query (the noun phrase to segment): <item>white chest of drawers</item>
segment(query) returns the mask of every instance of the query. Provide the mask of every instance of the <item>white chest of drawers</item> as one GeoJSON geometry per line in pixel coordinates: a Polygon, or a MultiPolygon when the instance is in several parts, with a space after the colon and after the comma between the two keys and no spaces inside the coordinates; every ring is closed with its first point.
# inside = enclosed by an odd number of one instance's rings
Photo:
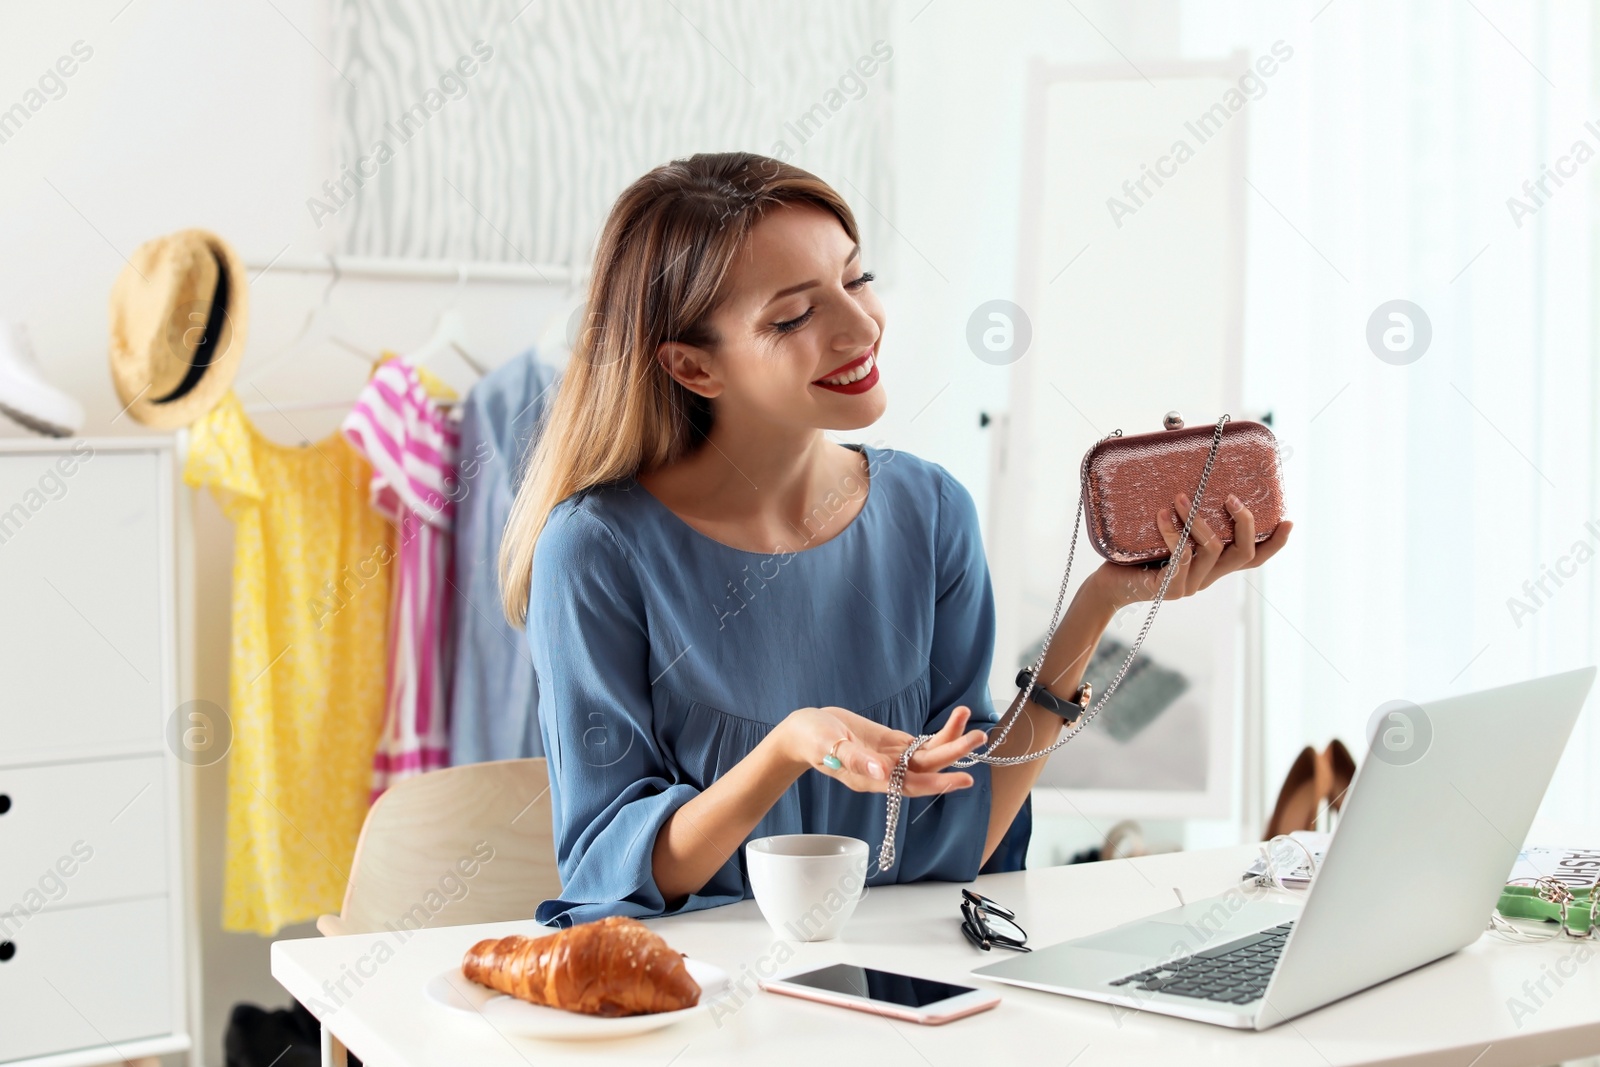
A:
{"type": "Polygon", "coordinates": [[[187,974],[189,959],[181,763],[167,740],[168,724],[179,704],[174,547],[174,453],[166,438],[0,441],[0,1064],[73,1067],[189,1050],[187,974]]]}

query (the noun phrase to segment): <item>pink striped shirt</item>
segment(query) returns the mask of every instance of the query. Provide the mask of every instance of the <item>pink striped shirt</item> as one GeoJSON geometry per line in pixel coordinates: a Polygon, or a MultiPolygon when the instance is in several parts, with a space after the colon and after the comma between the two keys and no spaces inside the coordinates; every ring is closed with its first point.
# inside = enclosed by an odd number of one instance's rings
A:
{"type": "Polygon", "coordinates": [[[451,497],[460,435],[419,379],[417,369],[400,359],[390,359],[377,369],[342,424],[343,433],[372,466],[371,498],[373,507],[398,527],[396,558],[391,562],[391,604],[385,721],[374,757],[372,800],[398,780],[445,766],[448,762],[447,695],[450,689],[447,613],[451,599],[447,592],[455,503],[451,497]]]}

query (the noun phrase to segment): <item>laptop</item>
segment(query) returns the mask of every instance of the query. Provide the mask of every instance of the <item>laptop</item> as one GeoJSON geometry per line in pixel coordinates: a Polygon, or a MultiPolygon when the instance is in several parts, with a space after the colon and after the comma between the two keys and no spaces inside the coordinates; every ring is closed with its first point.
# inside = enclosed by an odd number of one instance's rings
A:
{"type": "Polygon", "coordinates": [[[1407,708],[1407,722],[1390,720],[1396,735],[1375,737],[1345,799],[1338,827],[1309,891],[1294,895],[1244,882],[1229,892],[1098,933],[977,968],[972,974],[1001,982],[1103,1002],[1131,1011],[1148,1011],[1243,1029],[1263,1030],[1456,952],[1482,935],[1595,678],[1596,668],[1587,668],[1407,708]]]}

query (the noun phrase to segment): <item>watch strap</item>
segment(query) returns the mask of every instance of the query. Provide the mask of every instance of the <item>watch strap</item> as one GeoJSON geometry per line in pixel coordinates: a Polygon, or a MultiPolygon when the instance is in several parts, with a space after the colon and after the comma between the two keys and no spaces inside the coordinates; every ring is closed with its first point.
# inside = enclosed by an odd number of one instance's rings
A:
{"type": "MultiPolygon", "coordinates": [[[[1063,700],[1035,682],[1029,696],[1030,700],[1046,710],[1060,717],[1070,724],[1077,721],[1082,715],[1089,701],[1090,687],[1085,683],[1079,686],[1076,700],[1063,700]]],[[[1034,677],[1026,667],[1017,674],[1016,684],[1020,690],[1026,690],[1034,677]]]]}

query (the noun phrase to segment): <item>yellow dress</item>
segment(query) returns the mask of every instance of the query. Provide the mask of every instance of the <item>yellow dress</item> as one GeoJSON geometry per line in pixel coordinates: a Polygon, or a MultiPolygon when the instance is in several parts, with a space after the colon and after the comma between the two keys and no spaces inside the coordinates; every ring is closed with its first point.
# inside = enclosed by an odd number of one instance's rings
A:
{"type": "Polygon", "coordinates": [[[223,929],[271,935],[286,925],[340,910],[356,841],[368,807],[372,760],[384,712],[387,620],[390,597],[389,563],[394,557],[394,530],[368,503],[371,469],[338,432],[304,446],[283,445],[266,438],[251,423],[231,391],[192,428],[183,480],[193,487],[209,486],[235,528],[229,711],[234,734],[229,755],[223,915],[223,929]]]}

